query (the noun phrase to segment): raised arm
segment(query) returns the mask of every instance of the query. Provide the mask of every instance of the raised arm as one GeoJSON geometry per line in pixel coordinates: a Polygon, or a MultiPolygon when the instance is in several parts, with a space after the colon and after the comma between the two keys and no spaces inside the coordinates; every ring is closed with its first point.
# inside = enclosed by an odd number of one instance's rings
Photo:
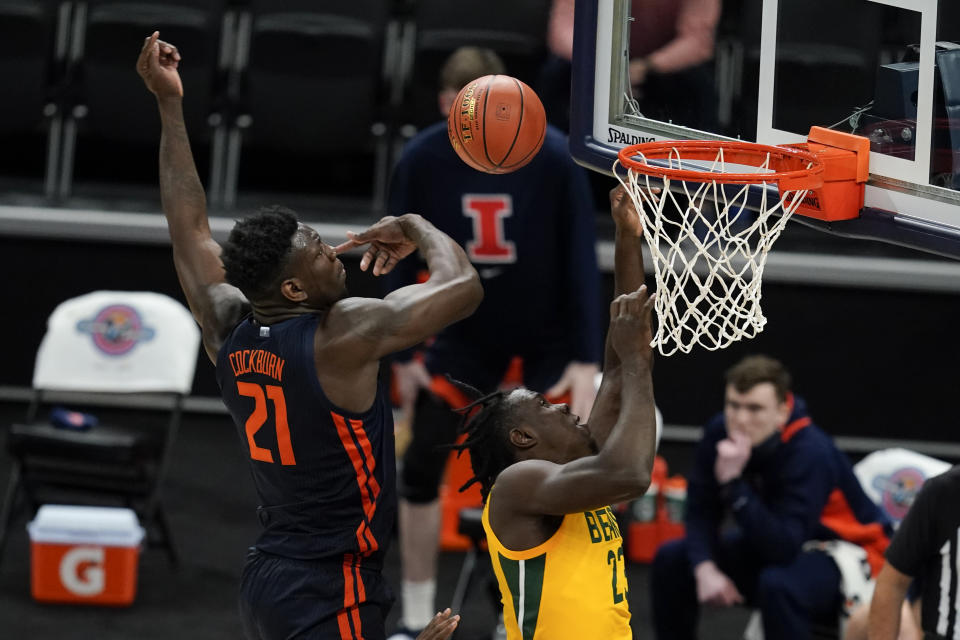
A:
{"type": "MultiPolygon", "coordinates": [[[[642,249],[642,228],[638,212],[623,186],[618,186],[610,192],[611,213],[616,225],[615,244],[614,297],[638,290],[644,283],[645,276],[642,249]]],[[[621,379],[620,358],[611,341],[612,334],[608,332],[605,346],[603,372],[603,379],[590,415],[590,432],[600,447],[604,445],[620,414],[620,399],[621,379]]]]}
{"type": "Polygon", "coordinates": [[[636,292],[618,297],[611,305],[610,339],[621,360],[620,411],[615,425],[605,443],[596,455],[584,457],[565,464],[558,464],[542,460],[526,460],[510,466],[501,473],[493,490],[500,508],[508,512],[533,515],[559,515],[597,508],[642,495],[648,487],[653,463],[656,427],[651,369],[652,360],[650,320],[653,298],[647,296],[646,288],[642,286],[636,292]]]}
{"type": "Polygon", "coordinates": [[[161,121],[161,135],[159,161],[161,199],[172,243],[175,268],[190,309],[202,330],[204,346],[210,359],[215,361],[225,333],[240,318],[247,301],[237,289],[225,283],[223,266],[220,257],[220,247],[212,238],[207,217],[205,196],[192,155],[182,111],[183,87],[177,70],[181,57],[175,46],[159,40],[159,32],[154,32],[145,42],[137,63],[137,71],[150,91],[156,95],[161,121]]]}
{"type": "Polygon", "coordinates": [[[390,293],[382,300],[363,298],[349,299],[334,307],[327,325],[332,332],[342,336],[338,341],[354,360],[377,360],[389,354],[417,344],[447,326],[470,315],[482,301],[483,293],[478,274],[459,245],[419,215],[407,214],[397,217],[387,216],[362,233],[347,235],[351,239],[336,248],[339,253],[356,246],[369,245],[361,260],[361,270],[372,268],[375,276],[387,274],[403,259],[418,248],[427,265],[430,277],[424,282],[403,287],[390,293]]]}

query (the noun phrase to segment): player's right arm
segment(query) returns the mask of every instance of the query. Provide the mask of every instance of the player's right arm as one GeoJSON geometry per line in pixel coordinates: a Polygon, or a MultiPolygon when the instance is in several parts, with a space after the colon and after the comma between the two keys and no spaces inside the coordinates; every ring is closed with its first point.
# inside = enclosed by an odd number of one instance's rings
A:
{"type": "Polygon", "coordinates": [[[654,298],[648,295],[644,286],[633,293],[617,297],[611,305],[610,340],[619,357],[621,370],[620,408],[617,420],[608,438],[597,454],[562,464],[541,460],[527,460],[511,465],[498,476],[493,492],[500,508],[509,513],[531,515],[561,515],[599,508],[614,503],[639,497],[645,492],[649,484],[654,452],[656,426],[651,368],[652,362],[650,318],[654,298]]]}
{"type": "MultiPolygon", "coordinates": [[[[642,228],[639,215],[629,195],[621,185],[610,191],[611,215],[616,225],[614,279],[614,297],[638,290],[644,283],[645,276],[642,249],[642,228]]],[[[603,446],[617,421],[620,411],[621,370],[619,357],[612,343],[612,332],[608,332],[605,346],[602,383],[590,414],[589,422],[591,433],[599,446],[603,446]]]]}
{"type": "Polygon", "coordinates": [[[220,255],[221,248],[212,238],[207,217],[205,194],[194,163],[182,111],[183,88],[177,69],[181,56],[174,46],[159,40],[159,32],[154,32],[145,42],[137,62],[137,71],[157,100],[162,125],[159,160],[161,199],[172,243],[175,268],[190,309],[202,330],[204,347],[209,357],[214,361],[227,331],[239,320],[248,304],[240,291],[226,283],[220,255]]]}
{"type": "Polygon", "coordinates": [[[403,259],[418,249],[427,264],[429,276],[425,282],[401,287],[380,300],[368,298],[353,298],[343,301],[334,308],[328,322],[332,334],[340,336],[337,340],[338,346],[355,362],[372,361],[417,344],[449,325],[470,315],[482,301],[483,291],[478,274],[461,247],[453,240],[418,214],[406,214],[398,217],[387,216],[360,234],[348,234],[349,240],[336,248],[338,254],[356,246],[368,246],[360,262],[361,271],[372,267],[374,276],[387,274],[403,259]]]}

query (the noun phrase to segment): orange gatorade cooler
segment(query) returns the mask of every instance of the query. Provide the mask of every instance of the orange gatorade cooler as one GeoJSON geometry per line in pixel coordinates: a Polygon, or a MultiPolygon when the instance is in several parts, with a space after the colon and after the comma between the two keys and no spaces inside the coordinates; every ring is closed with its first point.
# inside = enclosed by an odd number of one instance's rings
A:
{"type": "Polygon", "coordinates": [[[27,526],[31,542],[31,594],[37,601],[105,605],[128,605],[133,602],[136,590],[139,549],[145,533],[132,509],[122,508],[52,505],[44,505],[38,511],[35,517],[27,526]]]}

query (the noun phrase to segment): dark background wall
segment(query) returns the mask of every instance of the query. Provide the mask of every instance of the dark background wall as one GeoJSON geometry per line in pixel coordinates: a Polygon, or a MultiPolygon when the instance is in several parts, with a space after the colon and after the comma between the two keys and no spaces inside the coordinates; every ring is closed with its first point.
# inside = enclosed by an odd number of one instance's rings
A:
{"type": "MultiPolygon", "coordinates": [[[[763,288],[763,307],[769,323],[759,336],[715,353],[697,349],[691,354],[657,358],[654,372],[657,400],[667,424],[699,425],[721,407],[723,371],[740,357],[752,353],[766,353],[782,359],[794,373],[797,392],[806,397],[816,422],[834,435],[946,441],[955,439],[956,363],[960,362],[960,343],[955,334],[960,311],[959,295],[834,287],[789,285],[769,281],[763,288]]],[[[184,302],[174,270],[169,246],[154,244],[95,243],[2,235],[0,243],[7,307],[2,327],[5,337],[0,369],[0,386],[29,387],[33,366],[33,356],[42,337],[47,316],[61,300],[96,289],[139,289],[163,292],[184,302]]],[[[347,255],[348,282],[353,295],[378,295],[378,285],[372,276],[359,271],[357,259],[347,255]]],[[[211,363],[201,356],[193,393],[200,396],[218,396],[211,363]]],[[[605,310],[612,291],[612,277],[605,273],[601,304],[605,310]]]]}

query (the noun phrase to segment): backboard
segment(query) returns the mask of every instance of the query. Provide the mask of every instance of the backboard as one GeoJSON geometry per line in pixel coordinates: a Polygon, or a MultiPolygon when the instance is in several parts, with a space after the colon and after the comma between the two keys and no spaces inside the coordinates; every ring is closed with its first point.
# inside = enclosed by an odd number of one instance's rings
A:
{"type": "Polygon", "coordinates": [[[617,151],[628,144],[659,140],[734,139],[773,145],[804,141],[811,126],[821,126],[866,137],[870,140],[869,177],[860,218],[830,223],[805,219],[800,221],[840,235],[878,239],[960,259],[960,4],[955,0],[736,0],[660,3],[625,0],[579,0],[576,4],[570,144],[574,159],[590,168],[610,174],[617,151]],[[673,29],[685,37],[685,43],[670,42],[673,29]],[[677,15],[663,15],[667,4],[675,5],[677,15]],[[694,14],[683,16],[683,6],[695,7],[694,14]]]}

